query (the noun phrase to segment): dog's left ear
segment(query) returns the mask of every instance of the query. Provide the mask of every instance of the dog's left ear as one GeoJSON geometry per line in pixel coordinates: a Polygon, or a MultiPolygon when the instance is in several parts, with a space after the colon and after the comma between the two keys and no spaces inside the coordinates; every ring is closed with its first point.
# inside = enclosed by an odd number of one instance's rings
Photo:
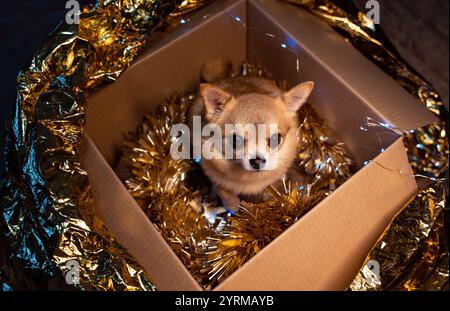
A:
{"type": "Polygon", "coordinates": [[[282,100],[284,101],[287,106],[288,110],[292,112],[296,112],[307,100],[311,93],[314,87],[314,82],[310,81],[301,83],[294,87],[282,96],[282,100]]]}

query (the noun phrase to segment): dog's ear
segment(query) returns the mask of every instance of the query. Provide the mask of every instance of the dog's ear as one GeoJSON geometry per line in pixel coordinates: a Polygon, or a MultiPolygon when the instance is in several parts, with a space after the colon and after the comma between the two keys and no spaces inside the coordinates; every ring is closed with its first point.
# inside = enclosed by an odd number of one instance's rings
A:
{"type": "Polygon", "coordinates": [[[290,112],[296,112],[306,102],[312,91],[314,87],[314,82],[309,81],[307,82],[301,83],[294,87],[282,96],[282,100],[286,103],[287,107],[290,112]]]}
{"type": "Polygon", "coordinates": [[[200,84],[200,95],[203,100],[206,112],[206,117],[208,121],[212,122],[216,120],[221,114],[224,108],[226,103],[231,100],[232,96],[228,93],[220,88],[212,84],[206,83],[200,84]]]}

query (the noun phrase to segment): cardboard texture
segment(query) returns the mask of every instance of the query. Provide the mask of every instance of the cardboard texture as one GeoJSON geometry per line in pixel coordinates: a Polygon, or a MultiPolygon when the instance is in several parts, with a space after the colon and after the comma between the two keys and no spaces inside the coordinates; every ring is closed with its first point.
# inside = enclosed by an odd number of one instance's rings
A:
{"type": "Polygon", "coordinates": [[[80,149],[83,164],[88,173],[98,214],[110,230],[146,270],[159,290],[202,290],[157,231],[128,192],[112,169],[119,158],[125,133],[136,129],[142,121],[142,116],[151,111],[173,93],[196,89],[200,81],[200,69],[205,62],[220,55],[232,61],[236,69],[247,58],[264,66],[278,79],[287,79],[290,85],[306,80],[315,80],[316,86],[310,101],[333,130],[356,161],[359,170],[354,176],[226,280],[219,285],[215,290],[344,290],[352,280],[370,249],[391,219],[417,190],[401,139],[391,131],[381,130],[360,131],[368,116],[404,130],[416,128],[434,121],[434,117],[411,96],[319,19],[300,8],[273,0],[229,0],[217,2],[191,15],[188,24],[181,25],[170,33],[161,35],[118,80],[88,98],[87,121],[87,137],[80,149]],[[363,167],[362,162],[374,159],[369,165],[363,167]]]}
{"type": "Polygon", "coordinates": [[[429,124],[436,120],[417,100],[400,87],[397,82],[383,72],[352,46],[344,41],[343,37],[314,15],[287,3],[270,0],[249,1],[249,24],[258,31],[248,32],[249,58],[265,65],[276,79],[287,79],[291,87],[302,81],[315,80],[315,89],[309,101],[325,120],[336,135],[342,140],[359,165],[376,156],[381,148],[385,148],[396,140],[396,136],[388,131],[378,131],[372,128],[370,132],[361,131],[360,127],[365,125],[367,116],[406,131],[429,124]],[[273,40],[265,33],[269,33],[280,39],[273,40]],[[287,45],[286,49],[280,48],[281,41],[287,45]],[[297,72],[296,57],[299,61],[299,69],[297,72]]]}
{"type": "Polygon", "coordinates": [[[120,243],[125,246],[132,256],[141,264],[157,287],[162,290],[166,289],[175,290],[202,290],[197,283],[165,241],[136,202],[128,193],[125,187],[108,164],[101,155],[90,138],[86,136],[80,147],[81,160],[88,173],[90,182],[92,186],[93,196],[96,200],[96,208],[98,215],[117,238],[120,243]]]}
{"type": "Polygon", "coordinates": [[[413,175],[405,154],[402,140],[399,139],[365,168],[360,171],[286,231],[239,270],[233,274],[215,289],[220,290],[343,290],[349,285],[363,263],[364,255],[368,253],[390,220],[398,210],[417,190],[413,175]]]}
{"type": "Polygon", "coordinates": [[[184,25],[164,37],[158,44],[152,46],[131,66],[123,74],[117,81],[91,96],[88,100],[87,131],[107,161],[112,164],[117,160],[122,148],[124,133],[135,130],[142,120],[144,114],[150,112],[160,103],[177,92],[181,93],[196,88],[200,82],[200,72],[203,64],[213,57],[223,56],[230,60],[237,68],[246,58],[246,32],[242,25],[234,23],[228,15],[223,13],[225,8],[230,15],[246,16],[245,7],[238,1],[227,1],[215,2],[208,10],[203,10],[190,17],[189,27],[184,25]],[[215,11],[222,12],[215,15],[215,11]]]}

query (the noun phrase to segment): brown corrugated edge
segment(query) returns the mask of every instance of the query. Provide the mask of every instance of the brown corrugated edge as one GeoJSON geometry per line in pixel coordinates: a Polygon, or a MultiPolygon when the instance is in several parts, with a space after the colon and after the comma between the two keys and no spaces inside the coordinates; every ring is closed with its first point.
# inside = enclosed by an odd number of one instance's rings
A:
{"type": "Polygon", "coordinates": [[[81,162],[88,174],[97,213],[110,231],[117,239],[143,267],[159,290],[177,290],[194,291],[203,290],[175,254],[130,194],[88,136],[85,137],[78,150],[81,162]]]}
{"type": "Polygon", "coordinates": [[[402,138],[399,139],[338,189],[290,228],[216,288],[217,290],[346,290],[370,249],[391,219],[418,190],[411,168],[408,161],[402,138]]]}
{"type": "Polygon", "coordinates": [[[355,161],[357,167],[361,167],[365,161],[372,159],[397,139],[398,135],[389,130],[367,126],[368,116],[379,122],[387,123],[392,127],[409,131],[437,120],[435,116],[414,98],[399,86],[397,82],[383,72],[352,46],[348,43],[324,21],[302,8],[279,1],[251,0],[249,4],[248,22],[251,28],[248,34],[249,58],[264,66],[278,79],[287,79],[292,86],[300,82],[311,80],[316,83],[309,102],[332,130],[334,138],[345,142],[344,148],[349,152],[355,161]],[[266,33],[273,35],[276,39],[269,38],[266,33]],[[298,56],[298,68],[295,64],[298,56]],[[280,43],[285,43],[283,48],[280,43]]]}
{"type": "Polygon", "coordinates": [[[234,63],[236,71],[247,55],[246,44],[246,31],[242,26],[233,21],[229,15],[242,14],[242,21],[245,22],[245,15],[246,4],[244,0],[227,0],[214,2],[209,6],[199,10],[189,18],[189,22],[170,32],[158,42],[148,47],[139,57],[120,77],[117,81],[92,94],[87,98],[86,131],[106,160],[113,166],[117,160],[123,148],[124,134],[130,131],[134,132],[141,123],[143,115],[153,112],[158,105],[177,93],[181,94],[187,91],[196,89],[200,82],[200,72],[202,67],[211,57],[224,56],[234,63]],[[221,37],[215,34],[222,33],[221,37]]]}
{"type": "MultiPolygon", "coordinates": [[[[313,210],[235,273],[215,290],[234,289],[273,289],[277,290],[288,289],[344,289],[348,284],[344,284],[346,278],[353,278],[341,275],[361,265],[363,259],[378,236],[377,232],[383,230],[385,225],[395,213],[400,201],[416,189],[415,181],[404,182],[405,188],[400,187],[402,180],[391,171],[384,169],[377,164],[371,163],[356,174],[337,191],[317,206],[313,210]],[[351,246],[346,258],[340,258],[334,265],[327,261],[326,251],[317,242],[327,231],[318,229],[331,227],[343,230],[346,226],[363,235],[348,241],[351,246]],[[362,205],[365,200],[373,202],[368,206],[381,218],[373,225],[366,218],[360,218],[374,228],[357,231],[348,224],[334,223],[334,226],[326,225],[328,218],[319,215],[331,214],[333,219],[338,219],[343,214],[333,214],[340,210],[351,211],[367,216],[368,211],[362,205]],[[308,265],[297,261],[303,257],[309,260],[309,265],[315,266],[316,262],[322,267],[316,276],[311,266],[309,274],[305,270],[308,265]],[[301,246],[319,253],[310,252],[314,256],[308,259],[307,254],[298,254],[297,247],[301,246]],[[303,237],[310,235],[309,240],[296,236],[294,232],[304,232],[303,237]],[[360,204],[359,208],[349,207],[347,203],[356,203],[360,204]],[[372,186],[378,191],[366,193],[372,186]],[[263,263],[260,267],[253,265],[254,261],[263,263]],[[316,227],[304,225],[315,221],[316,227]],[[251,271],[259,271],[257,276],[251,276],[251,271]],[[375,208],[384,208],[383,212],[375,208]],[[318,281],[321,276],[324,281],[318,281]],[[303,274],[303,279],[298,277],[303,274]]],[[[126,190],[111,168],[88,137],[82,162],[90,177],[95,199],[103,202],[97,208],[99,215],[105,223],[150,275],[158,288],[162,290],[201,290],[201,289],[126,190]]],[[[401,153],[396,142],[377,158],[376,162],[390,168],[401,166],[408,174],[411,170],[405,159],[405,152],[401,153]]],[[[325,240],[335,251],[342,250],[338,243],[330,243],[328,234],[325,240]]],[[[356,215],[347,219],[358,219],[362,215],[356,215]]],[[[344,244],[347,240],[340,236],[344,244]]]]}
{"type": "Polygon", "coordinates": [[[385,73],[354,47],[346,42],[343,37],[321,20],[304,9],[282,1],[262,0],[249,0],[252,9],[257,9],[270,21],[275,24],[287,34],[301,41],[301,48],[314,57],[315,61],[322,66],[348,89],[366,105],[375,111],[386,121],[400,129],[407,131],[436,122],[437,118],[430,112],[414,97],[404,89],[391,77],[385,73]],[[320,30],[320,34],[314,33],[310,29],[320,30]]]}

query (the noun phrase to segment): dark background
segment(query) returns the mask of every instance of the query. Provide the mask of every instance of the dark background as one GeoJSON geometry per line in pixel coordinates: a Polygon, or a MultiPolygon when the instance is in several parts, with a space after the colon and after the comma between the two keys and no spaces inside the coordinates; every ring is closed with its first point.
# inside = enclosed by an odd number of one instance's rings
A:
{"type": "MultiPolygon", "coordinates": [[[[381,11],[381,26],[404,58],[419,72],[436,87],[448,104],[449,55],[448,48],[449,26],[449,0],[379,0],[381,11]]],[[[26,65],[32,54],[47,35],[65,16],[65,0],[0,0],[0,123],[0,178],[3,174],[3,160],[4,126],[8,114],[15,103],[16,93],[16,77],[20,69],[26,65]]],[[[354,0],[359,7],[364,9],[366,0],[354,0]]],[[[84,0],[80,4],[92,3],[94,1],[84,0]]]]}

